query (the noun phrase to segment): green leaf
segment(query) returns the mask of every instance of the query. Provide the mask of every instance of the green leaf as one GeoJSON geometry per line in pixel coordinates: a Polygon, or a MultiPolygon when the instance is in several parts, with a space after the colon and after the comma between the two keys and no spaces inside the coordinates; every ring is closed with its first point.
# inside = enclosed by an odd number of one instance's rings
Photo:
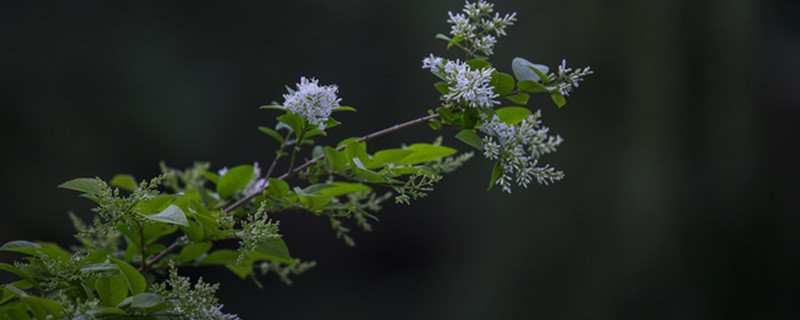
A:
{"type": "Polygon", "coordinates": [[[118,174],[111,178],[110,185],[113,186],[118,187],[131,192],[135,191],[137,189],[138,185],[135,179],[132,175],[128,174],[118,174]]]}
{"type": "Polygon", "coordinates": [[[313,129],[308,131],[303,135],[303,139],[306,139],[315,136],[320,135],[327,136],[327,135],[324,131],[317,129],[319,128],[315,128],[313,129]]]}
{"type": "Polygon", "coordinates": [[[356,109],[352,107],[348,106],[340,106],[338,107],[332,108],[332,112],[345,111],[349,111],[356,112],[356,109]]]}
{"type": "Polygon", "coordinates": [[[14,297],[15,295],[10,289],[3,287],[1,288],[0,289],[0,305],[14,297]]]}
{"type": "Polygon", "coordinates": [[[282,238],[271,238],[263,244],[257,247],[255,251],[251,256],[254,260],[269,260],[292,264],[297,262],[290,256],[288,248],[282,238]]]}
{"type": "Polygon", "coordinates": [[[356,183],[334,182],[328,185],[329,187],[323,189],[315,193],[318,195],[335,197],[350,193],[361,191],[371,191],[372,189],[368,186],[362,184],[356,183]]]}
{"type": "Polygon", "coordinates": [[[366,151],[366,142],[352,142],[347,144],[344,151],[347,158],[351,160],[355,158],[361,161],[359,163],[367,162],[369,161],[369,157],[366,151]]]}
{"type": "Polygon", "coordinates": [[[554,91],[555,92],[551,92],[550,96],[554,103],[560,108],[564,105],[566,104],[566,100],[564,96],[559,93],[554,91]]]}
{"type": "Polygon", "coordinates": [[[525,93],[520,93],[514,95],[506,96],[505,98],[513,102],[518,104],[525,105],[528,103],[530,97],[531,96],[525,93]]]}
{"type": "Polygon", "coordinates": [[[87,193],[95,195],[99,195],[103,187],[103,183],[94,178],[77,178],[64,183],[58,186],[60,188],[68,189],[87,193]]]}
{"type": "Polygon", "coordinates": [[[46,299],[33,296],[23,297],[23,301],[28,305],[35,316],[39,320],[44,320],[48,319],[47,315],[50,314],[56,319],[60,318],[63,310],[60,304],[54,301],[46,299]]]}
{"type": "Polygon", "coordinates": [[[83,267],[77,271],[84,272],[91,272],[116,273],[120,272],[120,268],[116,265],[111,263],[93,263],[95,264],[90,264],[83,267]]]}
{"type": "Polygon", "coordinates": [[[95,284],[95,290],[97,291],[98,295],[105,305],[110,306],[114,306],[123,301],[127,296],[128,292],[126,278],[122,275],[113,275],[96,279],[95,284]]]}
{"type": "Polygon", "coordinates": [[[542,65],[534,64],[523,58],[517,57],[512,60],[512,68],[514,75],[518,81],[527,80],[540,81],[541,77],[535,72],[531,69],[531,67],[535,68],[542,73],[546,74],[550,69],[546,66],[542,65]]]}
{"type": "Polygon", "coordinates": [[[432,161],[444,157],[449,156],[457,152],[455,149],[447,147],[429,144],[420,143],[409,146],[407,149],[415,152],[394,163],[397,165],[409,165],[432,161]]]}
{"type": "Polygon", "coordinates": [[[547,71],[541,71],[544,70],[548,70],[547,66],[538,65],[538,67],[532,66],[528,66],[533,72],[537,74],[541,80],[542,84],[543,83],[547,82],[548,78],[546,74],[547,71]],[[540,67],[545,67],[541,70],[540,67]]]}
{"type": "Polygon", "coordinates": [[[281,110],[285,110],[285,107],[278,105],[265,105],[258,108],[261,109],[268,109],[281,110]]]}
{"type": "Polygon", "coordinates": [[[453,40],[447,36],[441,33],[437,33],[435,36],[436,39],[444,40],[449,42],[449,41],[453,40]]]}
{"type": "Polygon", "coordinates": [[[204,177],[215,184],[217,184],[219,180],[219,176],[217,174],[210,172],[204,172],[202,173],[203,177],[204,177]]]}
{"type": "Polygon", "coordinates": [[[483,151],[483,142],[480,136],[473,130],[464,129],[457,134],[456,133],[455,137],[466,144],[478,150],[483,151]]]}
{"type": "Polygon", "coordinates": [[[258,130],[270,136],[276,140],[277,142],[282,144],[284,140],[284,138],[276,131],[267,127],[260,126],[259,125],[258,130]]]}
{"type": "Polygon", "coordinates": [[[166,194],[152,197],[146,200],[138,202],[136,205],[136,207],[140,213],[147,215],[153,214],[162,211],[179,195],[175,194],[166,194]]]}
{"type": "Polygon", "coordinates": [[[473,70],[479,70],[487,67],[491,67],[491,63],[490,63],[484,59],[483,59],[477,58],[479,59],[473,59],[466,62],[467,65],[473,70]]]}
{"type": "Polygon", "coordinates": [[[124,261],[111,256],[108,256],[110,260],[119,267],[119,269],[125,277],[127,284],[128,288],[132,294],[139,294],[145,291],[146,287],[146,281],[143,275],[132,266],[124,261]]]}
{"type": "Polygon", "coordinates": [[[62,249],[56,245],[44,243],[35,243],[23,240],[18,240],[5,243],[3,246],[0,246],[0,251],[9,251],[22,253],[35,256],[41,256],[43,255],[52,258],[59,259],[64,262],[68,261],[71,255],[70,253],[62,249]]]}
{"type": "Polygon", "coordinates": [[[416,152],[412,150],[402,149],[387,149],[376,152],[371,158],[365,166],[368,169],[372,169],[382,167],[388,163],[396,163],[403,159],[411,154],[416,152]]]}
{"type": "Polygon", "coordinates": [[[498,116],[499,120],[507,124],[512,125],[519,123],[525,119],[533,113],[529,109],[522,107],[505,107],[495,110],[496,115],[498,116]]]}
{"type": "Polygon", "coordinates": [[[492,172],[492,174],[489,186],[486,191],[492,190],[491,189],[499,177],[501,173],[502,169],[501,162],[497,161],[494,166],[492,172]]]}
{"type": "Polygon", "coordinates": [[[41,245],[29,241],[23,240],[13,240],[15,241],[11,241],[4,243],[1,247],[0,245],[0,250],[11,251],[15,251],[18,249],[37,248],[35,249],[41,248],[41,245]]]}
{"type": "Polygon", "coordinates": [[[438,82],[433,86],[443,95],[445,95],[449,93],[449,87],[447,83],[443,82],[438,82]]]}
{"type": "Polygon", "coordinates": [[[182,262],[188,262],[194,260],[198,258],[210,250],[212,246],[212,242],[199,242],[201,243],[196,243],[188,245],[182,248],[180,253],[177,259],[182,262]]]}
{"type": "Polygon", "coordinates": [[[545,92],[549,92],[549,90],[543,86],[543,85],[538,82],[531,80],[520,80],[517,85],[520,91],[525,92],[534,93],[545,92]]]}
{"type": "Polygon", "coordinates": [[[448,44],[446,48],[449,49],[454,45],[455,45],[463,41],[463,38],[459,37],[454,37],[448,44]]]}
{"type": "Polygon", "coordinates": [[[342,123],[330,117],[324,122],[326,130],[327,129],[330,128],[337,126],[341,124],[342,123]]]}
{"type": "Polygon", "coordinates": [[[291,112],[287,112],[287,113],[276,118],[281,122],[285,124],[290,128],[296,133],[302,132],[303,127],[304,125],[304,121],[299,114],[291,112]]]}
{"type": "MultiPolygon", "coordinates": [[[[9,264],[4,263],[0,263],[0,270],[6,271],[14,274],[18,276],[24,280],[32,284],[35,288],[41,292],[41,289],[36,281],[35,282],[32,276],[25,272],[9,264]]],[[[8,288],[13,288],[13,286],[7,285],[8,288]]]]}
{"type": "Polygon", "coordinates": [[[305,205],[306,209],[313,211],[314,210],[323,207],[329,203],[332,197],[328,196],[312,195],[300,195],[299,197],[301,202],[305,205]]]}
{"type": "Polygon", "coordinates": [[[491,80],[490,85],[494,87],[494,93],[503,96],[509,93],[514,90],[515,83],[514,78],[510,75],[506,73],[498,72],[493,72],[491,80]]]}
{"type": "Polygon", "coordinates": [[[241,165],[228,170],[220,179],[216,189],[219,196],[222,199],[226,198],[247,186],[247,185],[253,177],[254,173],[254,168],[249,165],[241,165]]]}
{"type": "Polygon", "coordinates": [[[325,157],[324,159],[326,167],[334,171],[339,171],[344,170],[348,162],[347,158],[344,152],[338,151],[331,147],[326,146],[324,149],[324,153],[325,157]]]}
{"type": "Polygon", "coordinates": [[[141,293],[134,296],[131,303],[131,307],[136,308],[143,309],[150,308],[156,306],[164,301],[164,298],[159,295],[151,293],[141,293]]]}
{"type": "Polygon", "coordinates": [[[182,209],[176,205],[172,204],[165,209],[159,213],[155,215],[142,215],[151,220],[188,227],[189,225],[185,215],[182,209]]]}
{"type": "Polygon", "coordinates": [[[474,128],[478,121],[479,117],[479,113],[477,109],[478,108],[466,108],[463,113],[462,116],[462,128],[465,129],[470,129],[474,128]]]}
{"type": "Polygon", "coordinates": [[[268,179],[269,186],[266,192],[271,196],[275,198],[280,199],[286,196],[290,189],[289,185],[284,181],[279,179],[273,178],[268,179]]]}
{"type": "Polygon", "coordinates": [[[218,265],[233,264],[237,261],[239,254],[238,252],[233,250],[227,249],[220,249],[212,252],[207,256],[200,261],[200,265],[218,265]]]}

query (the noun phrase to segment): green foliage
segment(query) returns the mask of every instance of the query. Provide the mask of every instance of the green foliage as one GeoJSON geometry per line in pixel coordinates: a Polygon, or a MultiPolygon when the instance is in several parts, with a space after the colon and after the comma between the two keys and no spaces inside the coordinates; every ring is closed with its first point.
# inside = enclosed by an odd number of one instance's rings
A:
{"type": "Polygon", "coordinates": [[[243,279],[249,278],[261,287],[260,277],[274,273],[283,283],[292,284],[288,276],[302,274],[317,264],[294,257],[279,230],[279,219],[283,212],[303,212],[329,219],[333,235],[354,247],[356,231],[372,231],[384,202],[391,198],[406,205],[431,193],[438,182],[474,156],[473,152],[459,154],[457,149],[442,145],[441,136],[432,143],[413,143],[374,151],[368,140],[422,123],[451,135],[495,162],[488,188],[498,183],[507,191],[511,172],[518,169],[517,183],[526,183],[528,168],[540,183],[560,179],[564,174],[549,167],[533,167],[539,156],[554,151],[562,138],[549,136],[547,127],[541,127],[540,113],[526,108],[532,93],[547,93],[559,108],[566,103],[566,97],[590,71],[586,68],[573,71],[562,64],[556,73],[548,74],[549,68],[517,57],[511,62],[513,75],[496,70],[489,59],[495,40],[491,33],[505,36],[505,28],[516,21],[515,14],[492,17],[490,3],[468,3],[456,27],[461,35],[435,37],[465,52],[463,62],[430,56],[422,63],[441,81],[433,85],[442,96],[441,103],[425,116],[360,137],[347,138],[334,146],[318,145],[312,138],[329,135],[329,129],[342,124],[329,115],[357,109],[339,105],[336,86],[320,86],[317,80],[302,78],[296,90],[289,88],[283,104],[275,103],[260,108],[277,114],[273,127],[259,126],[260,131],[279,143],[270,166],[261,168],[257,163],[210,171],[211,164],[197,161],[191,168],[175,169],[160,163],[161,176],[139,182],[130,174],[116,174],[107,182],[99,178],[77,178],[57,186],[74,191],[96,204],[89,223],[73,213],[68,214],[77,232],[78,245],[67,250],[50,243],[16,240],[0,245],[0,253],[23,257],[14,263],[0,263],[0,271],[12,274],[16,280],[0,287],[0,320],[11,319],[239,319],[236,315],[224,313],[215,294],[218,286],[178,275],[178,269],[199,266],[221,266],[243,279]],[[516,105],[502,108],[502,97],[516,105]]]}

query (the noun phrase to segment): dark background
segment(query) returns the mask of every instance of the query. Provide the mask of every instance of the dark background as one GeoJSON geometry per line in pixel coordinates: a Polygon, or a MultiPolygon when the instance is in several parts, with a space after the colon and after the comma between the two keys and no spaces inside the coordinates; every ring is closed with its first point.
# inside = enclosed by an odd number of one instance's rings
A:
{"type": "MultiPolygon", "coordinates": [[[[558,111],[544,96],[533,99],[532,108],[543,110],[545,123],[567,140],[558,153],[542,159],[566,171],[566,179],[550,187],[533,186],[507,195],[497,190],[485,191],[492,165],[478,156],[460,171],[446,177],[432,195],[409,206],[388,204],[373,233],[353,232],[359,246],[350,249],[334,237],[327,220],[300,213],[281,214],[282,230],[294,255],[320,264],[288,287],[269,277],[264,291],[221,270],[200,270],[206,279],[222,282],[221,297],[226,309],[248,319],[368,319],[620,319],[800,318],[800,235],[800,174],[794,154],[798,151],[800,115],[800,7],[797,3],[753,0],[679,1],[636,0],[618,1],[542,1],[497,1],[498,12],[518,11],[518,22],[496,48],[495,65],[507,72],[515,55],[555,67],[564,57],[572,67],[590,65],[595,72],[558,111]]],[[[156,176],[160,159],[175,167],[189,167],[194,160],[209,160],[215,168],[268,160],[275,145],[255,127],[273,124],[275,114],[256,108],[277,99],[303,75],[339,85],[343,104],[358,108],[358,113],[338,116],[345,125],[331,130],[327,144],[417,117],[436,105],[435,78],[421,68],[420,60],[431,52],[456,58],[433,34],[449,32],[445,14],[464,5],[459,1],[238,1],[3,1],[0,5],[0,162],[0,241],[27,239],[73,243],[68,209],[89,217],[90,203],[54,186],[73,178],[97,176],[107,179],[121,171],[142,178],[156,176]]],[[[438,135],[464,150],[450,131],[434,132],[422,126],[372,142],[372,147],[395,147],[404,142],[430,141],[438,135]]]]}

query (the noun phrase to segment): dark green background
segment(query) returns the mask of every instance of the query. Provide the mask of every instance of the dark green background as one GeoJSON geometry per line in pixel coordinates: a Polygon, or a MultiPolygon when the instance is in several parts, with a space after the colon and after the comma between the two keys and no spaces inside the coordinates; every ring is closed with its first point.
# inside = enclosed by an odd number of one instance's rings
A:
{"type": "MultiPolygon", "coordinates": [[[[276,215],[294,255],[320,263],[288,288],[270,276],[263,291],[220,270],[198,270],[206,279],[222,282],[221,297],[226,309],[248,319],[368,319],[636,319],[799,318],[800,216],[800,173],[794,155],[800,145],[800,80],[800,5],[750,0],[684,1],[631,0],[615,1],[564,0],[560,1],[497,1],[499,12],[517,11],[519,21],[499,43],[493,60],[498,68],[510,72],[510,60],[517,55],[555,67],[565,57],[570,66],[590,65],[595,72],[558,111],[545,97],[534,98],[532,106],[543,110],[545,123],[567,140],[558,153],[542,159],[566,171],[567,179],[548,188],[536,186],[507,195],[497,190],[485,192],[492,165],[478,156],[460,171],[445,178],[433,195],[410,206],[388,205],[373,233],[355,232],[358,247],[350,249],[335,237],[326,220],[298,212],[276,215]]],[[[272,124],[275,114],[256,108],[277,99],[303,75],[339,85],[343,104],[357,107],[358,113],[339,116],[345,125],[331,130],[328,144],[422,115],[438,101],[433,78],[419,63],[429,53],[454,57],[433,34],[447,32],[446,11],[459,9],[461,1],[241,1],[5,1],[0,4],[0,143],[2,150],[0,173],[0,242],[22,238],[72,243],[68,209],[89,217],[90,203],[54,186],[75,177],[98,176],[106,179],[121,171],[141,178],[156,175],[160,159],[182,168],[197,160],[211,161],[215,168],[268,160],[275,145],[255,127],[272,124]]],[[[423,126],[375,141],[372,147],[394,147],[404,142],[430,141],[439,134],[463,150],[450,131],[434,132],[423,126]]]]}

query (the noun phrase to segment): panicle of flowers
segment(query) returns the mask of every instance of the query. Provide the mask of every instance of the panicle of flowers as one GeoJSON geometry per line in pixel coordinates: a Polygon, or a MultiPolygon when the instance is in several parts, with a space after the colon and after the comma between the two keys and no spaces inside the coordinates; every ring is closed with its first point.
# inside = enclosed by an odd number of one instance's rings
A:
{"type": "Polygon", "coordinates": [[[217,283],[213,285],[203,282],[202,277],[193,287],[188,277],[182,277],[178,275],[177,269],[171,266],[168,279],[163,282],[153,286],[154,293],[167,297],[173,297],[168,300],[173,306],[169,312],[169,318],[173,319],[190,320],[241,320],[236,314],[226,314],[221,311],[223,305],[219,304],[215,294],[219,286],[217,283]]]}
{"type": "Polygon", "coordinates": [[[337,96],[338,89],[336,85],[319,86],[318,80],[301,77],[300,83],[296,84],[297,90],[292,90],[287,94],[282,95],[285,100],[283,105],[286,109],[299,114],[310,123],[316,126],[321,130],[325,130],[325,123],[332,112],[333,108],[338,107],[341,100],[337,96]]]}
{"type": "Polygon", "coordinates": [[[560,94],[567,97],[573,89],[579,87],[579,82],[584,80],[583,77],[594,73],[590,69],[590,67],[578,68],[574,71],[570,68],[566,68],[566,61],[562,59],[562,64],[558,68],[558,73],[549,75],[551,81],[556,82],[556,87],[560,94]]]}
{"type": "Polygon", "coordinates": [[[448,12],[449,19],[446,21],[452,25],[450,34],[455,38],[466,41],[469,54],[478,51],[486,55],[493,55],[493,48],[497,41],[497,39],[489,33],[494,32],[498,37],[506,35],[505,29],[516,21],[516,13],[501,15],[497,13],[493,16],[491,16],[494,4],[489,3],[482,0],[474,3],[467,1],[463,9],[463,13],[456,13],[448,12]]]}
{"type": "Polygon", "coordinates": [[[482,124],[481,129],[486,135],[483,139],[484,147],[484,156],[491,160],[500,160],[501,173],[496,182],[506,192],[511,193],[511,186],[512,182],[525,188],[534,179],[540,184],[548,184],[563,178],[564,173],[546,165],[542,167],[537,166],[539,156],[556,151],[556,147],[562,143],[563,139],[559,136],[549,136],[549,128],[541,126],[541,112],[538,111],[516,125],[510,125],[500,121],[497,115],[482,124]]]}
{"type": "Polygon", "coordinates": [[[255,251],[258,247],[266,243],[272,239],[282,237],[279,233],[279,223],[269,219],[266,212],[266,202],[262,202],[258,210],[253,215],[248,215],[247,219],[242,221],[242,231],[236,234],[239,239],[239,255],[237,258],[237,264],[242,264],[251,252],[255,251]]]}
{"type": "Polygon", "coordinates": [[[473,69],[465,63],[458,60],[453,61],[451,60],[443,64],[444,59],[437,57],[431,56],[423,60],[423,68],[432,70],[431,72],[442,78],[448,84],[448,93],[442,96],[446,103],[457,108],[470,107],[474,108],[481,107],[491,107],[501,103],[495,100],[498,96],[494,91],[494,87],[489,85],[491,81],[491,76],[495,69],[491,68],[473,69]]]}

